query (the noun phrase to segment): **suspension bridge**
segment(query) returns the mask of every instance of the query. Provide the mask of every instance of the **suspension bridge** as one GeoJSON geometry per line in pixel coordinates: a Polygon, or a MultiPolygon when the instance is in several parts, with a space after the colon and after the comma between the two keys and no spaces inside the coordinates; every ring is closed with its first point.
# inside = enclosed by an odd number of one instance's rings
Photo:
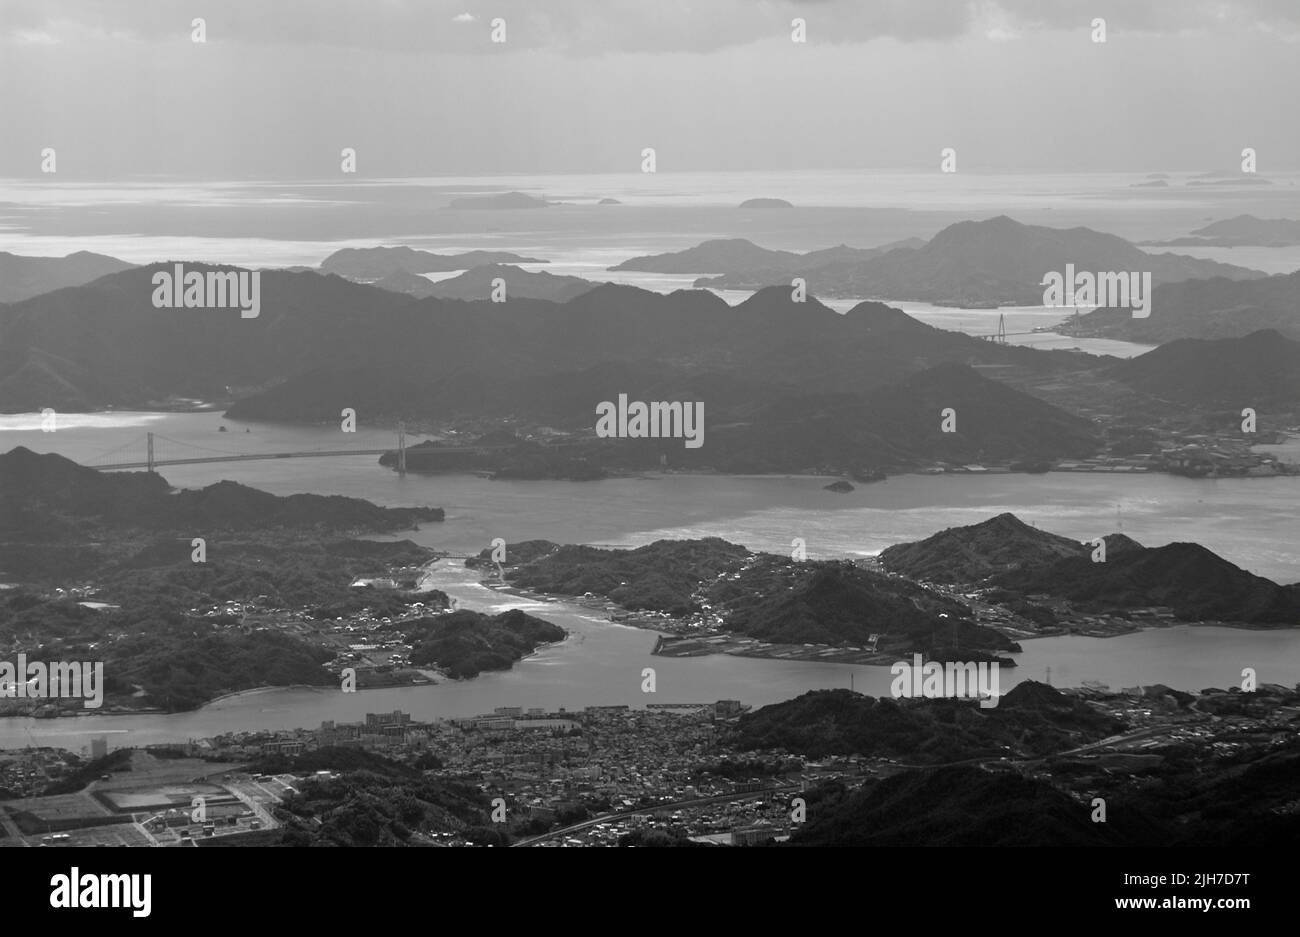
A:
{"type": "MultiPolygon", "coordinates": [[[[397,455],[397,472],[406,475],[407,451],[405,426],[399,424],[395,446],[381,449],[348,448],[340,449],[322,449],[270,452],[237,452],[174,439],[160,434],[149,432],[101,454],[85,466],[100,471],[143,469],[152,472],[163,466],[263,460],[384,455],[394,451],[397,455]]],[[[482,454],[511,447],[505,444],[437,447],[436,453],[465,453],[482,454]]]]}

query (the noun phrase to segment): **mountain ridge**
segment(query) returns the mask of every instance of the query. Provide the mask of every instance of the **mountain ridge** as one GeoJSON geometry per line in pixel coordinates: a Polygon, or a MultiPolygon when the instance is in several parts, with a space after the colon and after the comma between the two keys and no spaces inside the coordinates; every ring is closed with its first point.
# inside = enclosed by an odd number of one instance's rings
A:
{"type": "MultiPolygon", "coordinates": [[[[850,296],[954,304],[1042,305],[1044,292],[1043,279],[1046,273],[1063,271],[1068,263],[1080,271],[1151,271],[1153,285],[1219,276],[1235,279],[1254,279],[1266,276],[1260,271],[1174,254],[1150,254],[1117,236],[1082,227],[1063,229],[1023,224],[1003,215],[981,221],[963,221],[947,226],[918,249],[899,248],[864,260],[827,264],[809,272],[809,289],[829,297],[850,296]]],[[[722,289],[753,288],[753,276],[731,273],[697,280],[695,286],[722,289]]],[[[773,282],[786,274],[782,269],[767,278],[773,282]]]]}

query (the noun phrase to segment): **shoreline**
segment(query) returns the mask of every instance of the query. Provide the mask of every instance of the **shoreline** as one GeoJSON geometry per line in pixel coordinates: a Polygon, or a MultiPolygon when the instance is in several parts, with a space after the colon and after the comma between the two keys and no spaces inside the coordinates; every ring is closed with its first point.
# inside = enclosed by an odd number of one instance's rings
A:
{"type": "MultiPolygon", "coordinates": [[[[736,632],[719,632],[697,635],[686,635],[654,627],[654,619],[642,613],[626,609],[603,597],[583,601],[583,597],[554,595],[533,592],[495,580],[480,580],[478,584],[498,594],[502,593],[540,604],[564,602],[610,615],[610,607],[616,608],[627,617],[620,619],[607,618],[606,624],[635,628],[659,636],[651,655],[672,658],[727,656],[820,663],[847,663],[868,666],[889,666],[904,658],[893,652],[875,652],[867,649],[817,645],[812,646],[767,643],[736,632]],[[679,644],[713,645],[692,653],[660,653],[667,642],[673,642],[668,651],[679,644]]],[[[1145,632],[1181,627],[1225,628],[1253,632],[1300,631],[1300,624],[1292,626],[1220,621],[1188,621],[1167,619],[1147,624],[1138,624],[1123,629],[1091,632],[1071,629],[1055,629],[1048,633],[1004,635],[1017,642],[1051,638],[1075,637],[1104,640],[1145,632]]],[[[1012,651],[983,651],[990,656],[1015,655],[1012,651]]]]}
{"type": "MultiPolygon", "coordinates": [[[[581,602],[582,597],[551,596],[488,580],[480,580],[479,584],[493,591],[540,603],[567,602],[591,610],[609,613],[608,605],[618,608],[629,617],[621,620],[607,619],[606,624],[631,628],[656,634],[658,638],[650,656],[679,659],[693,657],[724,656],[817,663],[845,663],[886,667],[908,659],[894,652],[880,652],[859,648],[846,648],[829,645],[778,644],[761,641],[739,633],[721,632],[695,636],[666,632],[653,626],[654,619],[646,620],[646,616],[627,610],[603,597],[587,602],[601,602],[599,607],[581,602]],[[667,641],[680,644],[712,642],[715,646],[696,653],[661,653],[667,641]]],[[[989,650],[988,655],[998,656],[989,650]]]]}
{"type": "MultiPolygon", "coordinates": [[[[37,716],[31,713],[0,713],[0,719],[19,718],[29,718],[50,721],[73,718],[104,716],[135,716],[146,715],[175,716],[196,713],[223,701],[266,693],[293,690],[315,690],[323,692],[331,691],[332,685],[291,684],[282,686],[265,685],[232,692],[204,701],[195,708],[170,711],[155,707],[148,707],[137,709],[86,709],[67,711],[47,716],[37,716]]],[[[427,684],[396,684],[379,686],[357,687],[353,692],[399,689],[411,686],[436,686],[437,682],[431,679],[427,684]]]]}
{"type": "MultiPolygon", "coordinates": [[[[882,478],[869,481],[854,481],[849,473],[772,472],[768,473],[720,472],[709,469],[680,469],[658,470],[651,468],[623,471],[612,471],[599,478],[537,477],[514,476],[502,479],[494,478],[489,471],[460,470],[456,471],[427,470],[408,466],[408,474],[431,478],[442,476],[473,476],[487,481],[592,483],[603,481],[632,479],[655,480],[676,476],[693,477],[709,477],[742,480],[849,480],[855,489],[886,482],[891,478],[934,477],[942,476],[973,477],[994,475],[1101,474],[1147,475],[1196,480],[1253,480],[1300,477],[1300,464],[1278,460],[1277,464],[1281,470],[1255,475],[1242,473],[1197,475],[1134,463],[1107,465],[1081,464],[1076,467],[1055,466],[1038,472],[1013,469],[1001,464],[958,469],[942,468],[917,468],[889,473],[882,478]]],[[[1279,430],[1289,440],[1293,435],[1279,430]]]]}
{"type": "MultiPolygon", "coordinates": [[[[666,619],[620,606],[606,597],[570,596],[535,592],[492,577],[484,579],[476,569],[460,566],[476,576],[469,581],[491,592],[541,606],[564,604],[601,616],[601,625],[630,628],[654,634],[657,638],[651,656],[670,658],[727,656],[812,663],[832,663],[884,667],[904,659],[894,652],[878,652],[865,648],[847,648],[830,645],[800,645],[767,643],[737,632],[687,633],[663,628],[665,620],[681,626],[683,619],[666,619]]],[[[1222,628],[1253,632],[1294,631],[1300,626],[1245,622],[1160,619],[1100,630],[1055,628],[1047,632],[1014,633],[1005,635],[1018,643],[1049,638],[1076,637],[1103,640],[1144,632],[1183,627],[1222,628]]],[[[44,716],[21,712],[0,712],[0,719],[25,719],[57,720],[93,716],[167,716],[201,712],[224,702],[276,692],[302,690],[324,692],[336,689],[332,684],[295,684],[283,686],[263,685],[225,693],[191,708],[169,712],[157,707],[67,710],[44,716]]],[[[561,647],[571,640],[575,632],[567,627],[564,639],[542,643],[503,670],[482,671],[470,677],[452,678],[438,668],[426,668],[426,682],[357,686],[353,692],[402,689],[418,686],[437,686],[444,683],[463,684],[487,674],[509,673],[518,663],[535,658],[552,648],[561,647]]],[[[438,568],[456,569],[445,555],[437,555],[424,562],[417,592],[437,590],[438,568]]],[[[456,602],[452,608],[462,607],[485,614],[493,613],[489,602],[456,602]]],[[[539,617],[545,619],[545,609],[538,609],[539,617]]]]}
{"type": "Polygon", "coordinates": [[[1181,627],[1199,627],[1222,628],[1245,631],[1266,632],[1300,631],[1300,623],[1293,625],[1274,625],[1244,622],[1214,621],[1187,621],[1170,618],[1163,623],[1137,626],[1121,630],[1091,633],[1081,630],[1064,630],[1047,633],[1036,633],[1016,637],[1016,641],[1023,641],[1059,637],[1083,637],[1103,640],[1138,633],[1181,627]]]}

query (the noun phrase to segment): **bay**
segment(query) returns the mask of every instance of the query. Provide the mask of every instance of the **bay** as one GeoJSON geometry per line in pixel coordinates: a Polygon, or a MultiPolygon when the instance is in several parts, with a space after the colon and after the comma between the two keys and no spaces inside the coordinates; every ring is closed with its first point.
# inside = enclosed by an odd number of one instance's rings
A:
{"type": "MultiPolygon", "coordinates": [[[[589,482],[498,482],[471,476],[398,476],[367,456],[165,467],[163,474],[176,486],[193,487],[228,478],[281,495],[305,491],[361,497],[386,505],[426,504],[447,509],[447,521],[401,535],[452,553],[478,552],[499,535],[510,542],[532,538],[631,547],[662,538],[717,536],[760,550],[788,553],[792,539],[802,537],[812,558],[873,555],[886,546],[1011,511],[1030,524],[1081,540],[1120,530],[1150,547],[1173,541],[1197,541],[1252,572],[1283,582],[1300,580],[1300,478],[1190,479],[1159,475],[1079,474],[896,477],[843,494],[825,491],[826,477],[654,475],[589,482]]],[[[367,713],[401,708],[419,718],[463,716],[511,705],[577,709],[589,705],[702,702],[731,697],[757,707],[819,688],[854,685],[860,692],[888,695],[890,675],[886,668],[721,656],[681,659],[651,657],[655,633],[615,624],[573,603],[517,599],[488,590],[455,561],[445,561],[438,583],[464,607],[493,611],[518,606],[567,628],[572,636],[501,673],[437,685],[346,694],[332,690],[275,689],[232,696],[187,714],[0,720],[0,747],[45,744],[76,748],[105,733],[115,746],[204,737],[223,732],[311,727],[326,719],[357,721],[367,713]],[[655,667],[658,693],[650,698],[640,691],[642,668],[655,667]]],[[[1293,684],[1300,680],[1300,632],[1179,626],[1107,639],[1064,637],[1026,641],[1016,669],[1003,672],[1003,690],[1029,677],[1069,686],[1093,679],[1118,687],[1159,682],[1185,690],[1238,684],[1242,667],[1256,667],[1260,681],[1293,684]]],[[[144,432],[225,451],[276,451],[341,447],[338,429],[260,424],[241,424],[211,413],[61,414],[57,432],[42,433],[36,415],[0,416],[0,452],[19,444],[85,461],[120,446],[142,445],[144,432]]],[[[390,429],[366,426],[363,414],[358,433],[344,444],[370,449],[394,443],[390,429]]]]}

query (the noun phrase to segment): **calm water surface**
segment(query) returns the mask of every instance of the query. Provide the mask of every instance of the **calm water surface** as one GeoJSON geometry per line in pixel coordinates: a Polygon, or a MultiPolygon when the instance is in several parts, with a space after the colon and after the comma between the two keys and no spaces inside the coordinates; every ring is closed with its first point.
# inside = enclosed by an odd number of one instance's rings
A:
{"type": "MultiPolygon", "coordinates": [[[[448,520],[405,535],[429,546],[460,553],[482,549],[495,537],[634,546],[662,538],[717,536],[760,550],[788,552],[792,538],[802,537],[812,557],[859,556],[1008,511],[1047,530],[1084,540],[1119,529],[1147,545],[1196,540],[1251,572],[1282,582],[1300,581],[1300,478],[1221,480],[1092,474],[897,477],[841,495],[822,490],[829,479],[797,476],[652,476],[589,482],[493,482],[473,476],[398,477],[368,456],[168,467],[162,472],[176,486],[192,487],[229,478],[282,495],[302,491],[362,497],[386,505],[444,506],[448,520]]],[[[355,722],[371,712],[401,708],[422,719],[476,714],[507,705],[580,708],[600,704],[642,705],[641,668],[656,668],[658,701],[707,701],[734,697],[758,707],[819,688],[853,685],[860,691],[886,696],[891,678],[886,668],[717,656],[691,659],[651,658],[655,633],[619,625],[566,602],[531,602],[497,594],[479,585],[474,575],[452,563],[439,572],[440,585],[466,607],[490,611],[519,606],[567,628],[571,637],[502,673],[432,686],[344,694],[325,690],[267,690],[236,696],[189,714],[0,720],[0,747],[42,744],[79,748],[94,736],[108,734],[114,745],[143,744],[245,730],[308,727],[329,719],[355,722]]],[[[1189,690],[1236,684],[1244,666],[1254,666],[1263,681],[1293,684],[1300,680],[1300,632],[1180,626],[1108,639],[1065,637],[1026,641],[1016,669],[1003,672],[1003,690],[1025,678],[1042,680],[1049,666],[1056,686],[1098,680],[1116,687],[1158,682],[1189,690]]],[[[87,462],[119,447],[142,452],[146,430],[171,440],[235,453],[340,447],[337,430],[236,423],[215,414],[126,414],[60,415],[56,433],[42,433],[34,415],[0,416],[0,452],[21,445],[87,462]]],[[[372,448],[393,444],[391,430],[363,427],[343,445],[372,448]]]]}

